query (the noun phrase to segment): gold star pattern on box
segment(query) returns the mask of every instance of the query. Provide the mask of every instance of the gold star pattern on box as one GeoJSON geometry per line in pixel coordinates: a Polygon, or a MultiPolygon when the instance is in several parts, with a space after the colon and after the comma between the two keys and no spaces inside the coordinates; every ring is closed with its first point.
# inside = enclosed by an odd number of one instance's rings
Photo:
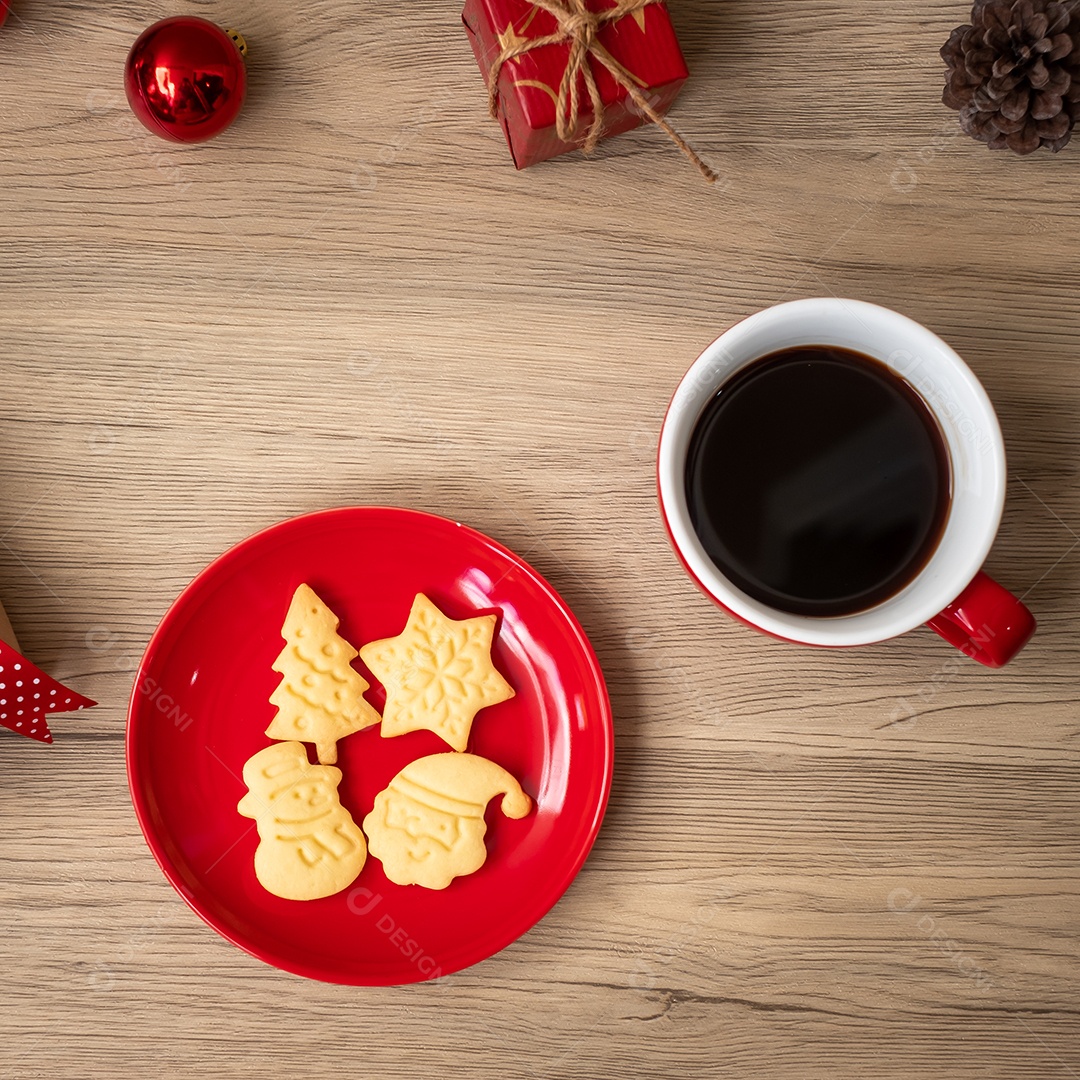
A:
{"type": "Polygon", "coordinates": [[[501,32],[497,32],[500,49],[514,48],[521,44],[525,43],[529,39],[516,31],[512,22],[507,25],[506,31],[501,32]]]}
{"type": "Polygon", "coordinates": [[[475,714],[482,708],[513,698],[515,692],[494,666],[490,654],[497,619],[493,614],[457,621],[448,618],[422,593],[416,595],[406,626],[398,636],[369,643],[361,648],[360,657],[387,690],[381,728],[382,737],[391,737],[421,729],[432,730],[457,751],[465,751],[475,714]]]}

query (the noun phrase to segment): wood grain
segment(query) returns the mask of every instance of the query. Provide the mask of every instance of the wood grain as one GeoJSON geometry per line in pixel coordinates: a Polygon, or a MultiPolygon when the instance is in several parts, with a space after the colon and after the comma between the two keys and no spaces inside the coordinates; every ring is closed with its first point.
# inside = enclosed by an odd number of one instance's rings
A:
{"type": "Polygon", "coordinates": [[[89,714],[55,720],[51,749],[0,732],[1,943],[0,1078],[374,1077],[565,1078],[714,1077],[1051,1080],[1080,1077],[1077,817],[1080,319],[1077,309],[1080,147],[1028,160],[992,154],[964,137],[940,102],[939,46],[968,9],[934,0],[865,3],[671,0],[692,75],[672,118],[722,177],[709,189],[653,129],[517,174],[511,166],[452,4],[143,2],[18,0],[0,36],[0,455],[0,593],[27,655],[103,704],[89,714]],[[583,873],[548,917],[504,953],[435,985],[364,991],[302,981],[264,966],[207,930],[164,881],[137,830],[123,772],[125,701],[139,654],[170,600],[206,562],[257,528],[310,509],[367,502],[417,506],[471,523],[527,557],[568,599],[597,647],[617,711],[617,769],[609,816],[583,873]],[[746,313],[801,295],[851,295],[895,307],[943,334],[975,367],[999,409],[1011,461],[1008,510],[988,568],[1036,610],[1041,632],[1016,664],[996,674],[958,660],[929,632],[839,655],[773,643],[725,619],[694,591],[667,548],[653,500],[654,445],[663,411],[679,376],[709,340],[746,313]],[[242,28],[250,45],[250,103],[229,133],[199,148],[169,146],[133,125],[119,85],[124,56],[139,30],[163,15],[188,12],[242,28]]]}

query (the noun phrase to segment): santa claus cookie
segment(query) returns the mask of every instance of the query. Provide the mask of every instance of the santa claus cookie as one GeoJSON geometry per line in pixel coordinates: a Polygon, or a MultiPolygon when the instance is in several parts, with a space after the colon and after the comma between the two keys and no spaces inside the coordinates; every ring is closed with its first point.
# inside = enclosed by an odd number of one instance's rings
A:
{"type": "Polygon", "coordinates": [[[315,743],[319,763],[330,765],[337,761],[336,740],[379,722],[379,713],[361,696],[370,685],[350,664],[359,653],[336,632],[340,621],[307,584],[301,584],[295,591],[282,630],[286,645],[272,666],[283,678],[269,699],[279,710],[265,733],[271,738],[315,743]]]}
{"type": "Polygon", "coordinates": [[[493,797],[502,793],[501,810],[507,817],[517,819],[528,815],[533,802],[511,774],[486,758],[464,753],[445,753],[420,758],[405,766],[379,795],[363,823],[372,854],[381,860],[387,879],[399,885],[417,884],[433,890],[445,889],[454,878],[474,873],[486,861],[484,808],[493,797]]]}
{"type": "Polygon", "coordinates": [[[237,806],[241,814],[256,820],[260,841],[254,859],[256,877],[266,890],[277,896],[292,900],[308,900],[329,896],[347,887],[359,875],[368,855],[363,834],[339,800],[337,788],[343,774],[335,767],[310,764],[303,744],[293,741],[274,744],[254,754],[243,767],[243,779],[249,790],[237,806]]]}
{"type": "Polygon", "coordinates": [[[360,649],[360,657],[387,690],[380,735],[390,737],[420,729],[432,730],[457,751],[465,751],[475,715],[480,709],[514,697],[514,690],[494,667],[490,653],[496,625],[496,615],[488,615],[457,621],[448,618],[425,595],[417,593],[405,629],[396,637],[371,642],[360,649]]]}

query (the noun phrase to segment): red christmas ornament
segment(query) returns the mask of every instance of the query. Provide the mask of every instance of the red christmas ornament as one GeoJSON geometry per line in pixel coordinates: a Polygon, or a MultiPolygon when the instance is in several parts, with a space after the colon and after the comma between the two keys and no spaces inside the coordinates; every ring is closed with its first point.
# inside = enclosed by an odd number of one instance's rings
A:
{"type": "Polygon", "coordinates": [[[0,724],[19,734],[47,743],[53,742],[47,723],[47,716],[56,713],[79,710],[94,706],[95,702],[65,687],[38,668],[10,645],[0,639],[0,724]]]}
{"type": "Polygon", "coordinates": [[[133,45],[126,62],[125,88],[130,107],[144,126],[161,137],[179,142],[200,142],[216,136],[232,122],[240,110],[246,93],[245,41],[237,31],[225,31],[203,18],[184,16],[165,19],[144,30],[133,45]]]}
{"type": "Polygon", "coordinates": [[[9,12],[9,4],[8,0],[0,0],[0,26],[2,26],[9,12]]]}

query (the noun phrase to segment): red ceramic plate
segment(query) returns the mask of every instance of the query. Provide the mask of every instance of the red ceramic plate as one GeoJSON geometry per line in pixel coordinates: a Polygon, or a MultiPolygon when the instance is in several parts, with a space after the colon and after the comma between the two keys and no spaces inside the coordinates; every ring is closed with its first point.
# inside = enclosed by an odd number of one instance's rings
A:
{"type": "MultiPolygon", "coordinates": [[[[599,828],[610,788],[613,748],[611,712],[601,671],[580,625],[550,585],[516,555],[473,529],[425,513],[389,508],[348,508],[317,513],[281,523],[244,541],[214,562],[181,593],[152,637],[136,678],[128,718],[127,762],[134,807],[149,845],[170,882],[201,917],[226,938],[268,963],[303,976],[356,985],[390,985],[437,978],[489,957],[532,927],[554,904],[580,869],[599,828]],[[468,749],[493,760],[514,774],[537,804],[528,817],[514,821],[501,816],[497,797],[488,808],[487,861],[480,870],[440,891],[390,883],[372,856],[353,885],[334,896],[309,902],[285,901],[266,892],[254,878],[255,823],[237,813],[243,762],[271,741],[263,734],[275,712],[268,699],[280,677],[270,667],[283,646],[279,631],[293,592],[298,583],[308,582],[341,619],[340,633],[355,645],[401,633],[416,592],[424,592],[454,620],[494,611],[500,614],[493,656],[517,697],[479,712],[468,749]]],[[[413,758],[450,749],[428,730],[384,740],[376,725],[339,742],[340,797],[358,824],[372,807],[376,794],[413,758]]],[[[356,665],[374,686],[367,696],[381,709],[381,687],[357,660],[356,665]]]]}

